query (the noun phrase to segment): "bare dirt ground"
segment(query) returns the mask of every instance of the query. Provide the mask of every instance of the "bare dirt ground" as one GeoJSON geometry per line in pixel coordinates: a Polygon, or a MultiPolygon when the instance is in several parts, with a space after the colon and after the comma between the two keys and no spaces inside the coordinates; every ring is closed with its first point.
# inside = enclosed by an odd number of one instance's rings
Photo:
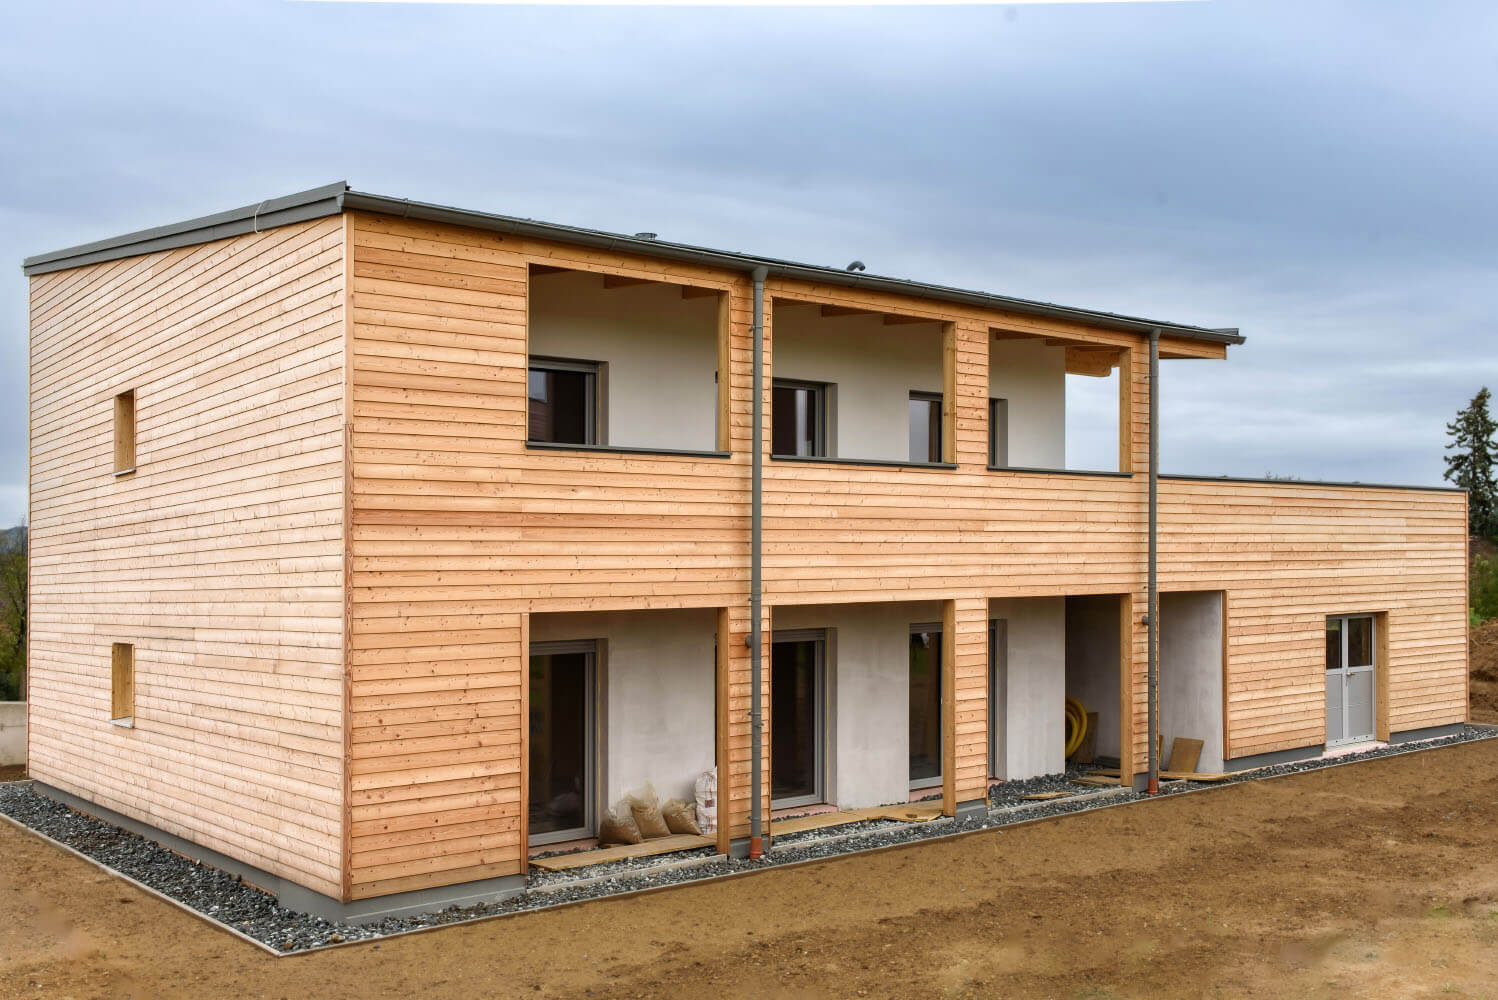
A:
{"type": "Polygon", "coordinates": [[[1471,720],[1477,722],[1498,723],[1498,619],[1494,619],[1469,632],[1469,660],[1470,680],[1469,703],[1471,720]]]}
{"type": "Polygon", "coordinates": [[[1052,821],[650,894],[591,903],[293,957],[273,958],[9,826],[0,830],[0,996],[53,997],[565,997],[1057,997],[1498,997],[1498,741],[1487,741],[1066,817],[1052,821]]]}

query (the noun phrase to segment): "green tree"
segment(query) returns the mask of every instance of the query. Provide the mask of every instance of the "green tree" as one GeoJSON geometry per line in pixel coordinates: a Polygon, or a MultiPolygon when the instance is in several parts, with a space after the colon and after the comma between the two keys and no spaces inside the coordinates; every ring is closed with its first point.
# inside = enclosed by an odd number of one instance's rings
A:
{"type": "Polygon", "coordinates": [[[27,530],[25,525],[0,532],[0,700],[17,700],[24,697],[27,638],[27,530]]]}
{"type": "Polygon", "coordinates": [[[1496,427],[1489,409],[1490,391],[1484,386],[1465,408],[1459,412],[1455,421],[1447,425],[1447,433],[1452,439],[1447,445],[1445,478],[1468,491],[1469,503],[1469,531],[1473,534],[1488,537],[1498,534],[1498,485],[1495,481],[1495,454],[1498,450],[1494,440],[1496,427]]]}

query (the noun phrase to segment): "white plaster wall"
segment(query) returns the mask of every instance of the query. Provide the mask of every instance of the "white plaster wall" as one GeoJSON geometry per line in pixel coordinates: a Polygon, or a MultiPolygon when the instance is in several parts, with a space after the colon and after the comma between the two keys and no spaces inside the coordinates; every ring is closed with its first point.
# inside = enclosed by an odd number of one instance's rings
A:
{"type": "Polygon", "coordinates": [[[1217,591],[1168,593],[1160,594],[1159,700],[1160,728],[1166,755],[1175,737],[1200,738],[1204,743],[1197,770],[1214,773],[1223,770],[1222,743],[1222,593],[1217,591]]]}
{"type": "Polygon", "coordinates": [[[828,454],[841,458],[904,461],[909,459],[909,392],[943,393],[943,327],[939,323],[886,326],[879,315],[860,314],[822,318],[819,307],[776,301],[773,315],[771,376],[835,384],[828,438],[828,454]]]}
{"type": "Polygon", "coordinates": [[[715,765],[716,644],[716,613],[710,609],[682,611],[537,615],[531,621],[531,642],[592,639],[605,640],[600,681],[601,807],[605,807],[646,782],[654,784],[662,799],[677,797],[692,799],[696,776],[715,765]]]}
{"type": "Polygon", "coordinates": [[[911,624],[941,622],[941,605],[934,602],[840,605],[775,608],[773,615],[774,629],[830,629],[828,646],[829,718],[827,728],[828,799],[841,808],[859,808],[909,801],[909,632],[911,624]]]}
{"type": "Polygon", "coordinates": [[[26,702],[0,702],[0,766],[22,764],[26,763],[26,736],[27,706],[26,702]]]}
{"type": "Polygon", "coordinates": [[[712,451],[716,446],[717,389],[716,385],[718,301],[713,295],[683,300],[677,285],[650,283],[605,290],[602,276],[573,270],[534,276],[530,283],[529,346],[530,354],[606,363],[606,439],[602,443],[619,446],[712,451]]]}
{"type": "Polygon", "coordinates": [[[1110,595],[1066,598],[1066,694],[1080,700],[1087,711],[1099,713],[1095,754],[1101,757],[1118,758],[1121,750],[1120,705],[1121,692],[1120,655],[1120,614],[1119,599],[1110,595]]]}
{"type": "Polygon", "coordinates": [[[1065,598],[1050,598],[990,600],[989,617],[1006,621],[1005,663],[998,698],[1001,704],[990,707],[991,739],[998,740],[1002,751],[998,761],[1001,771],[994,776],[1011,780],[1064,771],[1064,708],[1066,669],[1065,598]]]}
{"type": "Polygon", "coordinates": [[[1039,339],[991,340],[989,364],[989,397],[1008,399],[1009,433],[1008,464],[1012,466],[1051,469],[1066,469],[1066,391],[1065,350],[1061,347],[1048,347],[1039,339]]]}

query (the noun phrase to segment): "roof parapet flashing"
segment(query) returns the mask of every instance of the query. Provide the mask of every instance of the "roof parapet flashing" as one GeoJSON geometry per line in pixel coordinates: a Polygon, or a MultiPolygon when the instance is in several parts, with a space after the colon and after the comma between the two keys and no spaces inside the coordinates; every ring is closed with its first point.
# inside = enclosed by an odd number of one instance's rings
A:
{"type": "Polygon", "coordinates": [[[1111,313],[808,264],[456,208],[351,190],[345,180],[332,184],[206,216],[25,258],[22,270],[29,276],[206,242],[356,210],[593,247],[744,272],[763,267],[771,275],[812,282],[1079,323],[1088,326],[1147,336],[1155,328],[1163,335],[1226,345],[1243,344],[1244,338],[1236,328],[1209,328],[1161,322],[1111,313]]]}

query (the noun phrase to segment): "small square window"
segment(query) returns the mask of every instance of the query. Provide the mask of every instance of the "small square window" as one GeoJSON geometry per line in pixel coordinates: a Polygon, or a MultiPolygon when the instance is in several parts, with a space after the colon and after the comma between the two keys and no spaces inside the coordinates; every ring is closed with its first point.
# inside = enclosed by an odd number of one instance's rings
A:
{"type": "Polygon", "coordinates": [[[132,389],[118,394],[114,398],[114,474],[118,476],[136,471],[136,429],[135,394],[132,389]]]}
{"type": "Polygon", "coordinates": [[[827,384],[774,379],[772,395],[772,455],[795,457],[827,457],[827,404],[828,388],[827,384]]]}
{"type": "Polygon", "coordinates": [[[134,645],[127,643],[112,643],[111,702],[111,720],[117,722],[129,722],[133,720],[134,712],[134,645]]]}
{"type": "Polygon", "coordinates": [[[596,362],[532,358],[528,374],[528,440],[535,442],[586,445],[599,444],[598,389],[600,365],[596,362]]]}

